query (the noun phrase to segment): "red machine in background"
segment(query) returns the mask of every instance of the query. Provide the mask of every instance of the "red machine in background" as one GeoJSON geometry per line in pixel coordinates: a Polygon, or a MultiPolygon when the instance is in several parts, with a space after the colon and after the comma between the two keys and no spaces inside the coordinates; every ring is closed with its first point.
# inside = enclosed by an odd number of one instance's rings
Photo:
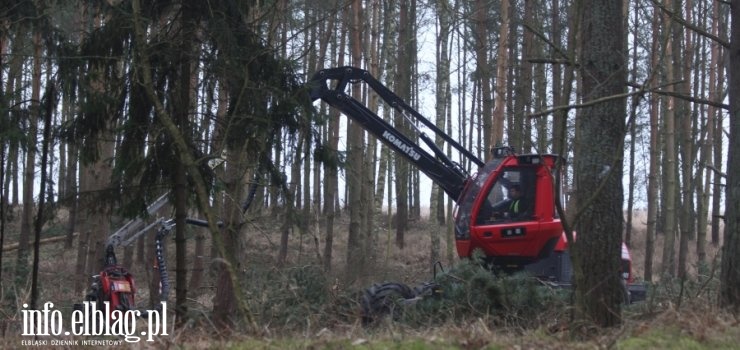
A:
{"type": "MultiPolygon", "coordinates": [[[[155,267],[159,275],[159,288],[157,292],[160,300],[166,302],[168,298],[170,287],[169,274],[166,262],[164,240],[175,228],[175,219],[159,218],[147,225],[144,219],[136,218],[126,223],[109,237],[106,243],[106,252],[103,260],[104,266],[99,274],[92,276],[92,282],[83,302],[74,304],[73,309],[82,310],[93,307],[97,310],[108,310],[107,320],[111,320],[111,314],[117,310],[122,311],[137,310],[135,299],[137,288],[132,274],[124,267],[118,263],[115,253],[115,248],[128,246],[149,232],[156,228],[155,243],[155,267]]],[[[168,203],[168,194],[164,194],[148,207],[146,212],[150,215],[154,215],[168,203]]],[[[208,227],[208,222],[200,219],[186,218],[186,224],[203,227],[208,227]]],[[[151,311],[161,311],[161,304],[153,310],[140,309],[140,316],[144,317],[151,311]]],[[[248,208],[255,192],[251,190],[244,208],[248,208]]],[[[221,221],[217,225],[222,226],[221,221]]],[[[96,320],[101,322],[106,320],[96,320]]]]}

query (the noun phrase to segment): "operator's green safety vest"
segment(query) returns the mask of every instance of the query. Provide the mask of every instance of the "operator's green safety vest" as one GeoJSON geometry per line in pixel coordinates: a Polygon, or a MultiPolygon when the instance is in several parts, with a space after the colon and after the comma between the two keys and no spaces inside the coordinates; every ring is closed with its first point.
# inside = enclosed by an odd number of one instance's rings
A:
{"type": "Polygon", "coordinates": [[[511,202],[510,207],[509,209],[511,213],[518,214],[519,212],[519,204],[520,200],[518,199],[511,202]]]}

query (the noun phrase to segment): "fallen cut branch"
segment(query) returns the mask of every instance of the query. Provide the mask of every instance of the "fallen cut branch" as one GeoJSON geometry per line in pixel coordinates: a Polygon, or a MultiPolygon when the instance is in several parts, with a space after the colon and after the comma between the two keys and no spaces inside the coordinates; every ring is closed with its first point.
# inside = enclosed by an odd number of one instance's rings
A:
{"type": "MultiPolygon", "coordinates": [[[[66,235],[60,235],[62,236],[57,236],[45,238],[40,240],[40,244],[50,243],[54,242],[63,241],[67,239],[69,237],[66,235]]],[[[19,244],[17,241],[16,243],[12,243],[2,248],[3,252],[7,251],[11,251],[15,250],[19,248],[19,244]]],[[[79,234],[80,233],[77,232],[73,233],[73,238],[78,236],[79,234]]],[[[29,243],[29,247],[35,244],[35,241],[29,243]]]]}

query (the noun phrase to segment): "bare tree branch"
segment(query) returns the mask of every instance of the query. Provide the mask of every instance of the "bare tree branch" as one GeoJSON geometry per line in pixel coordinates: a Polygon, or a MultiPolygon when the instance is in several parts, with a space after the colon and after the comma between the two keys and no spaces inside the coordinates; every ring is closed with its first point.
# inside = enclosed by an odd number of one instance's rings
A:
{"type": "MultiPolygon", "coordinates": [[[[544,58],[543,58],[526,58],[526,62],[527,61],[531,63],[542,64],[557,64],[570,65],[574,65],[574,63],[567,59],[544,58]]],[[[578,67],[577,62],[574,66],[578,67]]]]}
{"type": "Polygon", "coordinates": [[[715,35],[714,35],[699,27],[690,23],[675,13],[666,8],[660,1],[656,0],[651,0],[655,5],[668,15],[675,21],[700,35],[708,38],[715,41],[724,47],[729,49],[729,44],[730,43],[715,35]]]}
{"type": "Polygon", "coordinates": [[[541,32],[531,26],[527,23],[523,23],[524,27],[531,32],[541,39],[551,47],[567,61],[572,63],[575,60],[569,56],[567,52],[550,40],[541,32]]]}
{"type": "Polygon", "coordinates": [[[634,95],[643,94],[645,91],[639,90],[636,91],[614,95],[592,100],[588,102],[580,104],[558,106],[539,112],[528,114],[527,117],[532,118],[538,117],[550,114],[556,111],[564,109],[583,108],[591,106],[616,99],[625,98],[634,95]]]}
{"type": "Polygon", "coordinates": [[[729,110],[729,105],[696,97],[688,96],[678,93],[661,90],[662,87],[681,83],[682,81],[665,84],[654,88],[648,88],[644,85],[642,85],[632,82],[628,82],[627,85],[638,89],[637,91],[614,95],[598,99],[592,100],[586,103],[571,105],[565,105],[553,107],[539,112],[528,114],[527,117],[532,118],[544,116],[559,110],[575,108],[582,108],[616,99],[648,93],[654,93],[682,99],[695,103],[709,105],[729,110]]]}
{"type": "Polygon", "coordinates": [[[705,165],[706,168],[711,170],[720,176],[724,178],[727,178],[727,174],[722,172],[721,170],[712,165],[705,165]]]}
{"type": "MultiPolygon", "coordinates": [[[[647,89],[646,91],[657,94],[669,96],[695,103],[713,106],[719,108],[729,110],[729,105],[719,102],[691,96],[684,95],[679,93],[666,91],[656,88],[654,89],[647,89]]],[[[632,87],[639,88],[643,88],[643,86],[633,82],[628,82],[627,85],[632,87]]]]}

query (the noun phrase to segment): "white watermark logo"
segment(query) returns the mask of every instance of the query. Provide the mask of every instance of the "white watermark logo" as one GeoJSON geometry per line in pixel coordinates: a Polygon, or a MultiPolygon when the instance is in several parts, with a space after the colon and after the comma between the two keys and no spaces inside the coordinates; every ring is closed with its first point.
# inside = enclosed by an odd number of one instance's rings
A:
{"type": "MultiPolygon", "coordinates": [[[[85,301],[82,308],[73,311],[70,322],[69,327],[65,327],[65,323],[61,311],[54,309],[53,302],[46,302],[42,310],[27,310],[29,304],[23,304],[22,316],[23,328],[22,336],[58,336],[62,335],[89,336],[121,336],[128,343],[139,342],[144,336],[147,341],[154,341],[154,336],[167,336],[167,302],[161,302],[161,311],[149,310],[143,312],[139,310],[110,310],[110,303],[105,301],[100,309],[98,303],[85,301]],[[147,319],[147,328],[137,333],[137,323],[138,319],[147,319]]],[[[91,345],[82,340],[85,345],[91,345]]]]}

